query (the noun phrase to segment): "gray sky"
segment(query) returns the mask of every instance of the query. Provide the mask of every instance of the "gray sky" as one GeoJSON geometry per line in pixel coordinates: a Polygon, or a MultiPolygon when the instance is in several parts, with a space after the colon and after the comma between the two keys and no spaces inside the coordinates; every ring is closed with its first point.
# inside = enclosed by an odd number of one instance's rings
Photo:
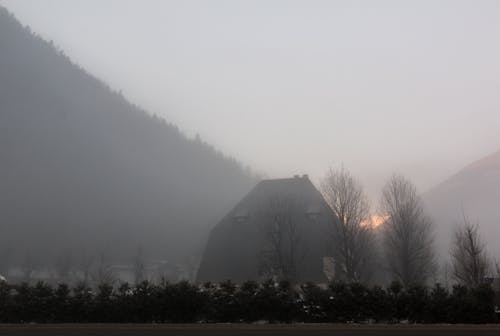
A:
{"type": "Polygon", "coordinates": [[[189,136],[199,135],[218,148],[271,177],[308,173],[316,180],[332,165],[343,164],[359,177],[374,199],[387,177],[394,172],[406,174],[423,191],[472,161],[500,149],[500,1],[419,0],[411,1],[294,1],[180,0],[176,1],[118,0],[0,0],[8,8],[25,24],[63,49],[73,60],[123,93],[133,102],[179,126],[189,136]]]}

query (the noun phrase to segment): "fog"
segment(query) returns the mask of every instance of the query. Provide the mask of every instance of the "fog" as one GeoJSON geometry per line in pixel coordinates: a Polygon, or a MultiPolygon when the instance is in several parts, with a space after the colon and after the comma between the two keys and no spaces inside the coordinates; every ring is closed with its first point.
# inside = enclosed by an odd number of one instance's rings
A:
{"type": "Polygon", "coordinates": [[[496,1],[255,1],[130,1],[2,0],[3,4],[24,23],[59,47],[77,63],[123,93],[130,100],[173,123],[189,136],[198,135],[221,150],[271,177],[290,176],[295,173],[308,173],[316,180],[323,175],[329,166],[343,164],[362,180],[373,200],[377,202],[380,188],[390,174],[397,172],[408,175],[423,192],[467,164],[498,149],[500,142],[499,122],[500,46],[496,41],[500,31],[500,4],[496,1]]]}
{"type": "Polygon", "coordinates": [[[32,280],[33,272],[47,269],[68,272],[68,265],[73,267],[94,264],[123,264],[130,266],[136,257],[153,263],[159,272],[171,272],[171,279],[191,278],[209,231],[230,207],[254,185],[256,179],[236,161],[224,155],[199,138],[187,139],[176,127],[130,103],[122,95],[74,64],[64,53],[25,28],[0,6],[0,147],[0,274],[8,274],[23,280],[32,280]]]}
{"type": "MultiPolygon", "coordinates": [[[[450,255],[453,231],[465,215],[478,225],[487,247],[490,265],[500,254],[498,221],[500,189],[500,65],[500,44],[495,42],[500,33],[500,3],[495,1],[256,1],[131,1],[0,0],[0,207],[0,274],[19,281],[50,277],[51,281],[68,279],[70,265],[75,279],[86,278],[91,264],[95,283],[101,281],[104,266],[128,275],[126,280],[138,282],[137,271],[173,281],[194,279],[207,250],[253,269],[239,278],[257,278],[258,258],[265,243],[256,224],[267,196],[289,197],[289,189],[300,199],[305,189],[315,195],[283,217],[300,219],[316,238],[319,218],[333,218],[330,224],[337,225],[344,214],[330,212],[334,207],[329,203],[318,212],[326,172],[343,171],[346,183],[333,190],[348,190],[349,184],[363,204],[355,224],[371,232],[374,261],[383,263],[381,239],[385,232],[369,225],[374,218],[395,225],[398,212],[390,215],[380,205],[381,189],[388,180],[397,181],[412,195],[394,196],[396,201],[410,199],[421,223],[425,223],[426,250],[437,253],[436,270],[429,266],[425,275],[448,274],[442,269],[450,255]]],[[[324,250],[329,243],[315,241],[314,273],[321,269],[326,258],[334,258],[324,250]]],[[[204,261],[208,269],[228,263],[204,261]]],[[[224,276],[215,268],[205,273],[224,276]]]]}

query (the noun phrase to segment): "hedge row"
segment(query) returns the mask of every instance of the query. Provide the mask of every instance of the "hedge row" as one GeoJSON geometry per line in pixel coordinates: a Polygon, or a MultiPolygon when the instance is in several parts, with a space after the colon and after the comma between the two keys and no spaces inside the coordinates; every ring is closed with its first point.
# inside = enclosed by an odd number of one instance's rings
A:
{"type": "Polygon", "coordinates": [[[269,281],[263,283],[249,282],[239,285],[229,282],[196,286],[187,282],[154,284],[147,282],[134,286],[124,284],[116,288],[104,284],[95,290],[82,285],[71,289],[63,283],[55,288],[41,282],[31,286],[27,284],[15,285],[0,283],[0,323],[18,323],[125,322],[129,323],[198,322],[253,322],[262,320],[272,322],[370,322],[397,323],[404,321],[410,323],[495,323],[495,294],[489,285],[473,289],[455,285],[451,291],[440,286],[403,288],[398,282],[386,287],[368,287],[358,284],[333,283],[322,287],[311,284],[292,286],[286,282],[277,283],[269,281]]]}

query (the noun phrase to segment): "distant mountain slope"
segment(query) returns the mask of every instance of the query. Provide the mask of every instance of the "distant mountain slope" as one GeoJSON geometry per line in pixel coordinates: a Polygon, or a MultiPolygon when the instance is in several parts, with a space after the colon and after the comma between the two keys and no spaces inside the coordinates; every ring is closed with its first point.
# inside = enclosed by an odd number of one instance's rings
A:
{"type": "Polygon", "coordinates": [[[201,249],[205,238],[211,228],[220,218],[254,183],[254,178],[234,160],[226,157],[201,141],[187,139],[175,127],[129,103],[119,94],[110,90],[106,85],[74,64],[51,44],[38,37],[25,28],[6,10],[0,7],[0,247],[11,246],[18,258],[24,258],[23,254],[49,261],[61,253],[80,253],[84,250],[111,255],[115,258],[127,258],[141,246],[151,257],[173,260],[180,260],[201,249]]]}
{"type": "Polygon", "coordinates": [[[473,163],[422,196],[438,227],[438,242],[445,242],[440,248],[443,254],[449,251],[449,242],[456,224],[462,220],[462,209],[472,222],[480,223],[481,234],[488,243],[488,247],[493,257],[500,258],[500,151],[473,163]]]}

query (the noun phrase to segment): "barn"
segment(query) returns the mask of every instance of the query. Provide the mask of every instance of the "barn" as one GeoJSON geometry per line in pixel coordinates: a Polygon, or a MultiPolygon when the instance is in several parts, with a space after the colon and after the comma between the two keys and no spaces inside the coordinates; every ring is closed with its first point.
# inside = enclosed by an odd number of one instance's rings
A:
{"type": "Polygon", "coordinates": [[[284,278],[296,282],[325,282],[324,261],[327,255],[328,225],[336,218],[320,193],[307,176],[303,175],[290,178],[263,180],[256,185],[211,231],[197,275],[197,282],[218,282],[229,280],[239,283],[249,280],[260,281],[271,278],[284,278]]]}

